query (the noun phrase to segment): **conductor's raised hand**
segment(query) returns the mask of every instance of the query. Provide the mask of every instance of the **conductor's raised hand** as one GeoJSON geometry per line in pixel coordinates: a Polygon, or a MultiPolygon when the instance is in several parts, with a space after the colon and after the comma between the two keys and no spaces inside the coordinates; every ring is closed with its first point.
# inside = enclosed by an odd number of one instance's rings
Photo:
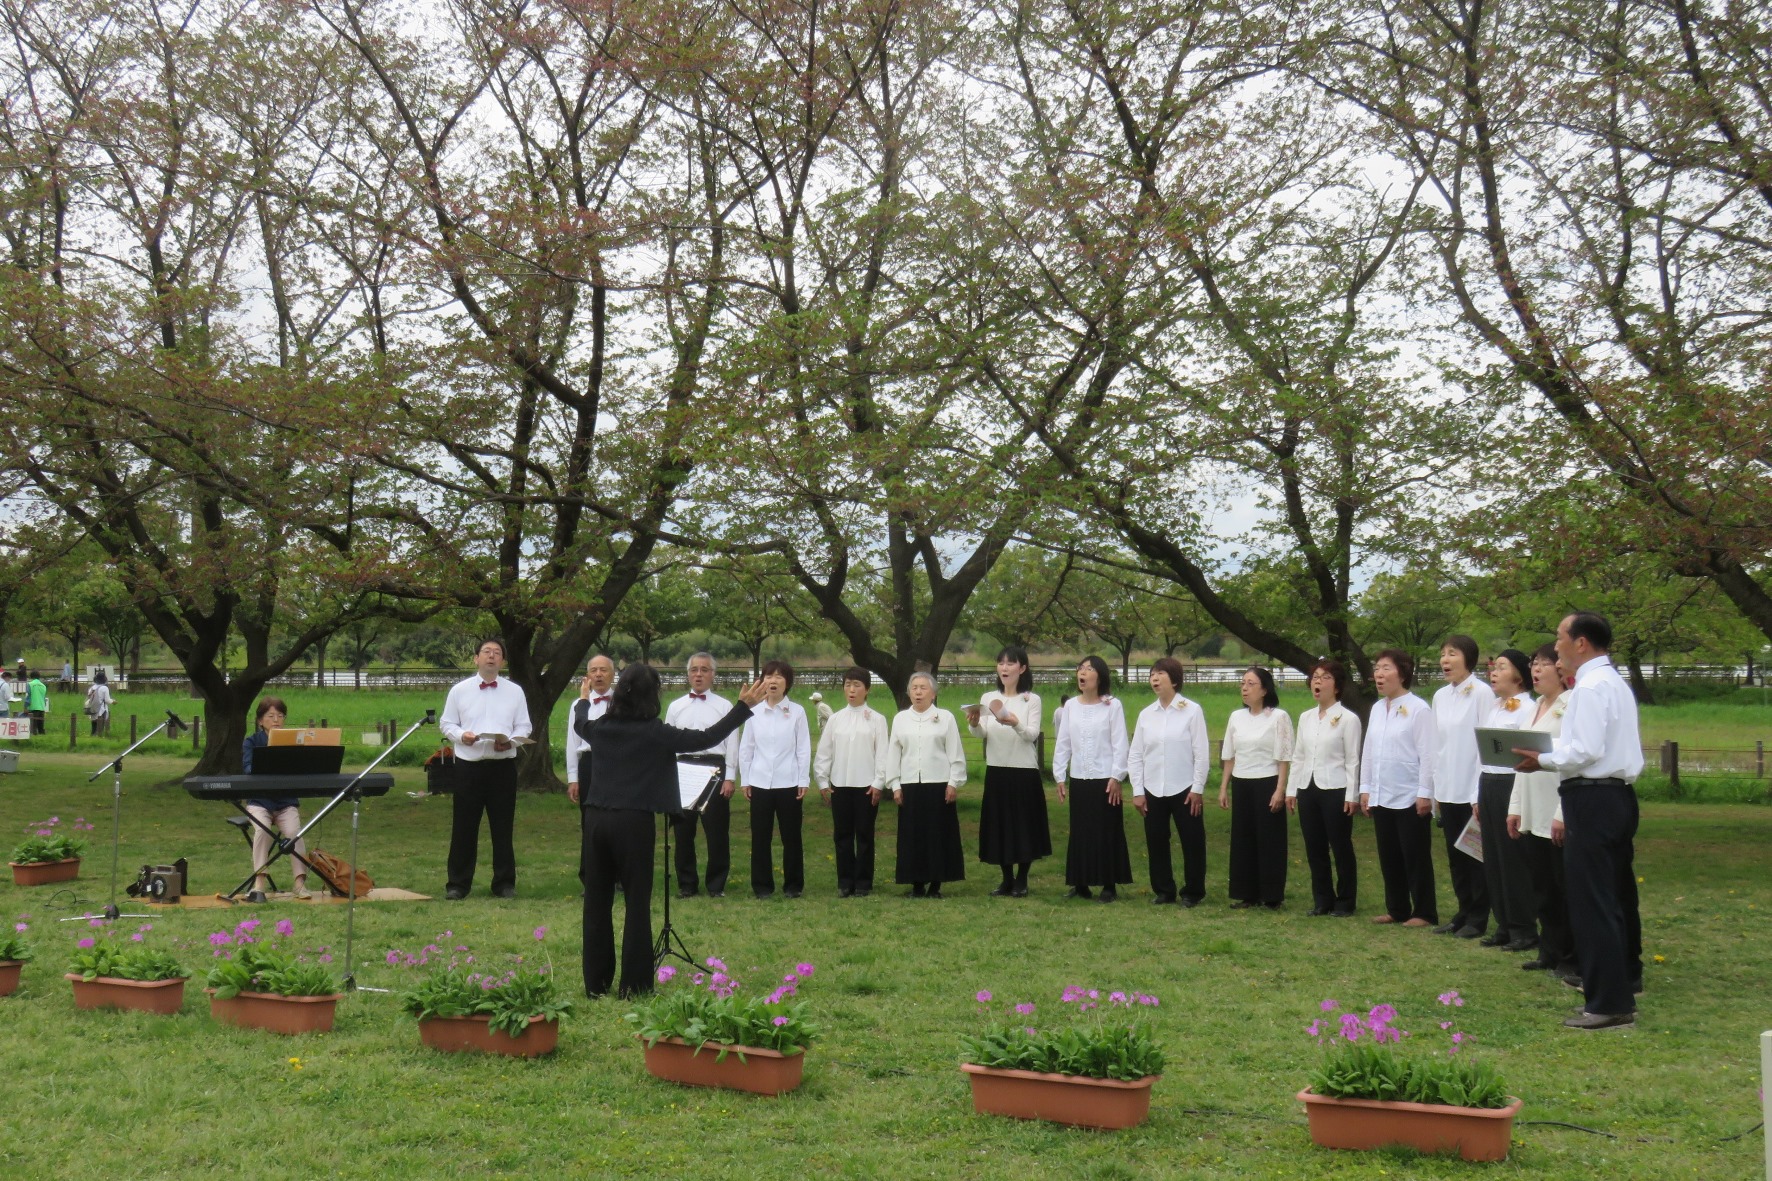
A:
{"type": "Polygon", "coordinates": [[[761,702],[766,695],[765,682],[760,678],[748,685],[738,693],[738,700],[747,706],[754,706],[761,702]]]}

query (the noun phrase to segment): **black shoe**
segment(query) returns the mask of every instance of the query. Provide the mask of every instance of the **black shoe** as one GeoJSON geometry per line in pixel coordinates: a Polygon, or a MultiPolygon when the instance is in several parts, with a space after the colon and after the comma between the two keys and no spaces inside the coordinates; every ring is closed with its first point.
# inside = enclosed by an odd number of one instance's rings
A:
{"type": "Polygon", "coordinates": [[[1354,917],[1356,912],[1352,909],[1338,909],[1331,909],[1330,916],[1337,918],[1347,918],[1354,917]]]}
{"type": "Polygon", "coordinates": [[[451,887],[446,889],[444,898],[449,901],[458,901],[463,899],[467,896],[467,891],[459,888],[451,887]]]}
{"type": "Polygon", "coordinates": [[[1005,882],[989,891],[988,897],[1006,897],[1011,895],[1014,888],[1011,883],[1005,882]]]}
{"type": "Polygon", "coordinates": [[[1569,973],[1559,977],[1559,981],[1565,986],[1577,991],[1584,991],[1584,987],[1582,977],[1577,973],[1569,973]]]}
{"type": "Polygon", "coordinates": [[[1472,925],[1466,925],[1456,930],[1453,934],[1455,937],[1468,940],[1475,940],[1481,938],[1483,934],[1483,929],[1472,925]]]}
{"type": "Polygon", "coordinates": [[[1280,911],[1283,907],[1283,902],[1266,902],[1262,904],[1266,909],[1272,911],[1280,911]]]}
{"type": "Polygon", "coordinates": [[[867,887],[858,887],[854,889],[853,896],[858,897],[867,897],[871,895],[871,886],[867,887]]]}
{"type": "Polygon", "coordinates": [[[1175,900],[1174,896],[1163,894],[1155,894],[1150,900],[1150,904],[1155,905],[1169,905],[1174,904],[1175,900]]]}
{"type": "Polygon", "coordinates": [[[838,888],[838,898],[849,898],[853,896],[855,892],[851,887],[846,886],[838,888]]]}
{"type": "Polygon", "coordinates": [[[1509,952],[1522,952],[1538,949],[1539,941],[1535,938],[1520,938],[1505,944],[1502,949],[1509,952]]]}
{"type": "Polygon", "coordinates": [[[1504,931],[1498,931],[1489,935],[1484,936],[1480,941],[1480,945],[1486,947],[1504,947],[1511,941],[1511,937],[1504,931]]]}
{"type": "Polygon", "coordinates": [[[775,891],[754,891],[754,898],[758,900],[767,900],[773,898],[775,891]]]}
{"type": "Polygon", "coordinates": [[[249,892],[246,898],[247,902],[253,904],[262,904],[267,902],[267,897],[264,891],[254,890],[249,892]]]}
{"type": "Polygon", "coordinates": [[[1307,917],[1323,917],[1333,914],[1332,908],[1318,905],[1307,912],[1307,917]]]}
{"type": "Polygon", "coordinates": [[[1014,898],[1028,898],[1030,891],[1026,885],[1016,885],[1011,889],[1010,896],[1014,898]]]}
{"type": "Polygon", "coordinates": [[[722,899],[726,896],[724,890],[710,890],[707,895],[709,898],[722,899]]]}
{"type": "Polygon", "coordinates": [[[1443,935],[1451,935],[1458,931],[1463,925],[1461,920],[1454,921],[1433,927],[1432,933],[1443,935]]]}
{"type": "Polygon", "coordinates": [[[1093,897],[1092,892],[1088,886],[1073,886],[1067,890],[1065,897],[1068,899],[1089,899],[1093,897]]]}
{"type": "Polygon", "coordinates": [[[1184,908],[1191,909],[1196,907],[1201,903],[1201,898],[1183,896],[1178,899],[1178,905],[1184,908]]]}
{"type": "Polygon", "coordinates": [[[1256,903],[1249,900],[1237,900],[1230,903],[1230,909],[1240,910],[1254,907],[1256,903]]]}
{"type": "Polygon", "coordinates": [[[933,900],[942,900],[943,898],[939,885],[935,885],[930,887],[926,895],[927,898],[933,900]]]}
{"type": "Polygon", "coordinates": [[[495,897],[503,899],[514,899],[516,896],[514,886],[510,885],[497,886],[492,887],[490,892],[495,897]]]}
{"type": "Polygon", "coordinates": [[[1599,1014],[1583,1012],[1564,1020],[1563,1025],[1568,1028],[1587,1031],[1593,1031],[1632,1026],[1635,1022],[1635,1013],[1611,1014],[1599,1014]]]}
{"type": "Polygon", "coordinates": [[[795,889],[784,889],[783,894],[786,899],[799,899],[802,895],[802,891],[795,889]]]}
{"type": "Polygon", "coordinates": [[[1557,964],[1546,962],[1540,959],[1535,958],[1523,962],[1520,966],[1521,970],[1534,971],[1552,970],[1558,968],[1557,964]]]}
{"type": "Polygon", "coordinates": [[[1117,901],[1117,891],[1112,887],[1105,887],[1100,892],[1096,899],[1100,903],[1106,904],[1117,901]]]}
{"type": "Polygon", "coordinates": [[[699,892],[698,887],[694,886],[685,887],[679,886],[677,896],[679,899],[696,897],[699,892]]]}
{"type": "Polygon", "coordinates": [[[913,898],[922,898],[926,897],[927,891],[925,886],[921,884],[913,884],[911,891],[905,896],[913,898]]]}

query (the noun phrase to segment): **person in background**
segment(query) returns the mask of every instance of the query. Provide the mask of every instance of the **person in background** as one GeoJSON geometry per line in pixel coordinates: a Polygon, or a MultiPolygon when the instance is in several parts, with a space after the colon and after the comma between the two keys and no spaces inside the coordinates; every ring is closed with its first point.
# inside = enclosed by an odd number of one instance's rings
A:
{"type": "Polygon", "coordinates": [[[1474,730],[1493,712],[1494,696],[1487,685],[1473,675],[1478,652],[1474,639],[1463,635],[1452,635],[1441,645],[1440,668],[1448,684],[1436,691],[1431,705],[1437,728],[1437,752],[1434,773],[1434,793],[1457,909],[1451,920],[1435,928],[1435,933],[1470,939],[1480,938],[1488,928],[1490,904],[1481,863],[1456,845],[1475,812],[1481,767],[1474,730]]]}
{"type": "Polygon", "coordinates": [[[85,699],[84,711],[89,718],[91,736],[97,736],[108,733],[108,722],[112,704],[112,697],[107,681],[107,675],[103,669],[96,669],[85,699]]]}
{"type": "Polygon", "coordinates": [[[1149,678],[1156,700],[1140,712],[1129,742],[1127,765],[1134,806],[1143,819],[1154,904],[1180,903],[1185,909],[1196,906],[1204,898],[1207,855],[1203,816],[1203,793],[1209,776],[1210,745],[1203,709],[1179,693],[1184,673],[1179,662],[1170,656],[1154,661],[1149,678]],[[1173,868],[1168,833],[1173,823],[1183,854],[1183,882],[1178,893],[1173,868]]]}
{"type": "Polygon", "coordinates": [[[1075,675],[1079,694],[1064,705],[1056,716],[1057,736],[1052,767],[1059,799],[1069,803],[1070,830],[1066,866],[1067,897],[1091,899],[1093,887],[1100,887],[1099,901],[1109,904],[1117,899],[1117,885],[1132,882],[1129,853],[1124,831],[1121,784],[1126,779],[1129,742],[1123,708],[1111,695],[1112,673],[1103,659],[1093,654],[1080,661],[1075,675]]]}
{"type": "Polygon", "coordinates": [[[33,670],[26,685],[26,702],[33,736],[46,734],[46,718],[49,711],[48,688],[38,672],[33,670]]]}
{"type": "Polygon", "coordinates": [[[944,882],[964,880],[964,857],[957,812],[957,793],[967,780],[967,764],[959,730],[951,713],[936,706],[937,685],[931,672],[914,672],[906,685],[911,707],[898,713],[891,726],[883,778],[899,807],[895,881],[912,886],[910,897],[940,899],[944,882]]]}
{"type": "MultiPolygon", "coordinates": [[[[305,899],[311,897],[306,884],[306,843],[298,838],[302,825],[298,798],[263,797],[246,800],[245,809],[254,822],[250,836],[254,870],[263,866],[270,855],[272,844],[272,826],[286,840],[295,840],[292,856],[294,898],[305,899]]],[[[254,753],[268,744],[270,731],[283,727],[287,717],[287,706],[281,698],[268,696],[260,699],[255,708],[255,731],[244,740],[242,750],[242,774],[253,774],[254,753]]],[[[264,903],[269,882],[266,875],[259,874],[246,898],[249,903],[264,903]]]]}
{"type": "MultiPolygon", "coordinates": [[[[1479,783],[1478,809],[1483,855],[1481,866],[1496,930],[1481,943],[1515,952],[1535,950],[1539,942],[1532,885],[1519,842],[1509,839],[1507,819],[1517,776],[1510,763],[1482,765],[1479,783]]],[[[1489,680],[1495,699],[1494,708],[1479,725],[1492,729],[1521,729],[1532,717],[1533,698],[1527,690],[1532,674],[1527,656],[1511,647],[1497,654],[1490,666],[1489,680]]]]}
{"type": "Polygon", "coordinates": [[[1266,668],[1250,667],[1243,676],[1240,687],[1244,708],[1234,711],[1227,723],[1221,750],[1222,768],[1219,801],[1221,809],[1233,809],[1229,862],[1229,894],[1234,909],[1247,909],[1259,903],[1274,911],[1283,904],[1287,869],[1287,826],[1284,808],[1293,737],[1290,717],[1280,709],[1274,678],[1266,668]]]}
{"type": "Polygon", "coordinates": [[[1358,802],[1362,729],[1358,716],[1341,703],[1348,684],[1345,668],[1337,661],[1325,658],[1313,666],[1308,683],[1316,705],[1300,713],[1287,787],[1288,807],[1297,814],[1311,874],[1313,901],[1311,916],[1347,917],[1355,913],[1357,898],[1357,862],[1352,837],[1352,817],[1358,802]]]}
{"type": "Polygon", "coordinates": [[[505,659],[503,640],[489,639],[477,646],[475,657],[476,674],[457,683],[449,690],[439,724],[444,737],[453,744],[460,779],[452,798],[453,814],[445,898],[460,901],[471,889],[477,862],[480,817],[485,816],[491,842],[493,867],[491,893],[500,898],[514,898],[516,873],[513,838],[517,785],[515,739],[527,739],[532,733],[525,694],[515,683],[498,675],[505,659]]]}
{"type": "Polygon", "coordinates": [[[1373,681],[1381,697],[1369,714],[1360,764],[1360,811],[1372,819],[1385,896],[1385,912],[1373,917],[1373,923],[1425,927],[1438,923],[1431,836],[1437,732],[1430,706],[1413,691],[1414,659],[1399,649],[1383,649],[1373,660],[1373,681]]]}
{"type": "Polygon", "coordinates": [[[1007,645],[996,657],[997,687],[983,695],[979,704],[966,707],[970,734],[982,740],[986,765],[980,816],[980,860],[1000,868],[1002,882],[990,892],[992,896],[1027,897],[1030,865],[1052,852],[1044,788],[1039,769],[1042,702],[1032,690],[1032,677],[1025,649],[1007,645]]]}
{"type": "Polygon", "coordinates": [[[603,997],[617,981],[617,966],[612,909],[618,883],[625,895],[625,916],[619,967],[619,996],[626,998],[650,992],[654,986],[651,911],[657,836],[656,814],[674,815],[680,808],[676,755],[713,748],[745,721],[766,692],[760,680],[740,691],[737,704],[710,728],[691,731],[668,726],[660,718],[660,685],[656,669],[637,663],[626,666],[617,678],[607,712],[597,720],[574,722],[592,753],[587,779],[581,783],[586,814],[587,861],[583,919],[583,974],[587,996],[603,997]]]}
{"type": "Polygon", "coordinates": [[[1638,823],[1638,802],[1633,786],[1643,767],[1636,701],[1609,657],[1613,630],[1603,616],[1579,611],[1560,621],[1556,644],[1560,665],[1575,674],[1560,734],[1549,754],[1515,750],[1523,758],[1515,770],[1528,773],[1544,769],[1558,771],[1565,826],[1564,853],[1569,912],[1581,975],[1563,978],[1584,992],[1583,1010],[1563,1022],[1566,1028],[1590,1031],[1634,1025],[1635,999],[1643,980],[1639,903],[1634,866],[1634,838],[1638,823]]]}
{"type": "Polygon", "coordinates": [[[16,691],[11,670],[0,670],[0,718],[11,717],[14,697],[16,691]]]}
{"type": "MultiPolygon", "coordinates": [[[[1569,922],[1563,853],[1565,834],[1559,795],[1560,776],[1550,770],[1515,774],[1506,823],[1507,834],[1517,845],[1530,879],[1539,934],[1538,955],[1520,965],[1524,971],[1550,971],[1560,976],[1579,973],[1569,922]]],[[[1533,653],[1530,664],[1532,687],[1539,695],[1526,729],[1555,737],[1560,735],[1567,702],[1554,644],[1545,644],[1533,653]]]]}
{"type": "Polygon", "coordinates": [[[821,727],[814,771],[823,802],[831,809],[839,897],[868,896],[872,890],[875,868],[875,837],[879,801],[884,789],[889,730],[885,716],[867,706],[872,674],[858,665],[844,672],[842,688],[847,705],[821,727]]]}
{"type": "MultiPolygon", "coordinates": [[[[723,898],[730,871],[730,808],[740,761],[740,734],[734,730],[715,747],[696,753],[722,758],[721,783],[700,813],[686,813],[673,819],[677,844],[674,856],[679,897],[694,897],[704,880],[708,897],[723,898]],[[696,847],[697,827],[706,835],[706,875],[700,874],[696,847]]],[[[685,729],[707,729],[719,721],[732,706],[714,690],[717,667],[712,653],[702,651],[691,654],[686,665],[688,692],[671,702],[664,717],[667,725],[685,729]]]]}
{"type": "Polygon", "coordinates": [[[771,850],[773,831],[779,823],[783,858],[783,897],[799,899],[805,886],[802,836],[803,800],[811,781],[811,745],[805,709],[785,696],[793,683],[793,670],[785,660],[770,660],[760,669],[767,696],[753,711],[739,745],[739,762],[745,796],[751,805],[751,884],[756,899],[772,898],[775,888],[771,850]]]}

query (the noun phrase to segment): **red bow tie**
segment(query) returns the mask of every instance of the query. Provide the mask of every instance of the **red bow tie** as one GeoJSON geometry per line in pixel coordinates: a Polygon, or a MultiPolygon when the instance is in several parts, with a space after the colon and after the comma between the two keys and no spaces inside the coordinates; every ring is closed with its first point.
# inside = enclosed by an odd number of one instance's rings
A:
{"type": "Polygon", "coordinates": [[[594,696],[591,700],[593,705],[607,703],[611,698],[607,695],[601,695],[599,696],[594,696]]]}
{"type": "Polygon", "coordinates": [[[700,701],[702,700],[706,700],[708,695],[704,692],[691,692],[689,695],[692,699],[700,701]]]}
{"type": "Polygon", "coordinates": [[[495,689],[498,683],[496,679],[492,681],[481,681],[478,688],[484,690],[495,689]]]}

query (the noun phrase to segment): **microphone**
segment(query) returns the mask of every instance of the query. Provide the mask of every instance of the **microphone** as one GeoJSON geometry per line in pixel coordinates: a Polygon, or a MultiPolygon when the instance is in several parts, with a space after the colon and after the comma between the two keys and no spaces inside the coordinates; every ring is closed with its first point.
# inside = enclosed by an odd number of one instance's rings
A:
{"type": "Polygon", "coordinates": [[[171,709],[167,709],[165,713],[172,731],[175,735],[180,732],[189,729],[189,726],[180,719],[171,709]]]}

